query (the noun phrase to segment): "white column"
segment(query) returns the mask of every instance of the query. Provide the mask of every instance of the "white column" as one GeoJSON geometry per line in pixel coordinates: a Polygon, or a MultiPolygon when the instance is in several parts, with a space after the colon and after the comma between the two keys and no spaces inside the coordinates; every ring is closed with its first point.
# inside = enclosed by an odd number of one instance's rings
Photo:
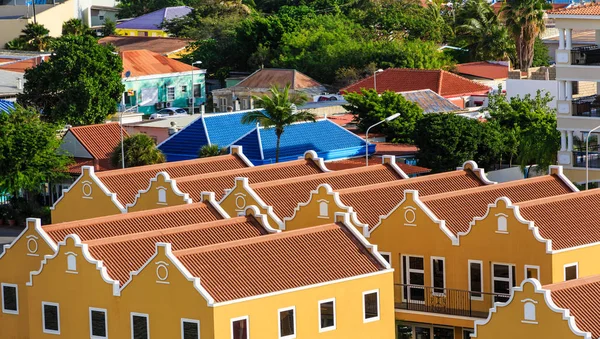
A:
{"type": "Polygon", "coordinates": [[[566,100],[572,100],[573,86],[573,85],[572,81],[565,81],[565,94],[566,100]]]}
{"type": "Polygon", "coordinates": [[[572,131],[568,131],[568,138],[567,147],[567,151],[573,151],[573,135],[574,131],[570,130],[572,131]]]}
{"type": "Polygon", "coordinates": [[[566,131],[560,131],[561,135],[561,147],[560,151],[566,151],[567,149],[567,138],[566,140],[567,135],[566,131]]]}
{"type": "Polygon", "coordinates": [[[558,83],[558,89],[557,100],[564,100],[565,96],[565,81],[561,80],[560,80],[556,82],[558,83]]]}
{"type": "Polygon", "coordinates": [[[559,28],[559,45],[558,49],[562,50],[563,49],[565,48],[565,29],[561,28],[559,28]]]}
{"type": "Polygon", "coordinates": [[[567,29],[566,32],[566,48],[567,50],[571,50],[572,48],[572,29],[567,29]]]}
{"type": "Polygon", "coordinates": [[[600,45],[600,30],[596,30],[595,33],[595,41],[596,45],[600,45]]]}

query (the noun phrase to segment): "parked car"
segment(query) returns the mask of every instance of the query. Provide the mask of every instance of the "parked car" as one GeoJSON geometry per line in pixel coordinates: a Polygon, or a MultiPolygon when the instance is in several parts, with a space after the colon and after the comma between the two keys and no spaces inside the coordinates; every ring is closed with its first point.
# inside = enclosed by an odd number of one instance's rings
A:
{"type": "Polygon", "coordinates": [[[162,109],[159,111],[150,115],[150,119],[154,119],[166,117],[180,116],[184,116],[188,115],[187,111],[185,109],[181,108],[173,107],[169,107],[171,108],[166,108],[162,109]]]}

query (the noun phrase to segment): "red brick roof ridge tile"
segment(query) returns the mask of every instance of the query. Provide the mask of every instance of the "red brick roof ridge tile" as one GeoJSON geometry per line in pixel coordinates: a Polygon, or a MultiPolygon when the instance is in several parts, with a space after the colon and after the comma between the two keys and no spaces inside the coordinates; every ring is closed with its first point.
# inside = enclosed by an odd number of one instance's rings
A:
{"type": "Polygon", "coordinates": [[[594,2],[587,2],[589,3],[579,4],[567,7],[553,9],[549,11],[545,12],[548,14],[555,14],[578,15],[597,15],[600,13],[600,9],[597,13],[577,13],[578,10],[589,10],[590,8],[594,8],[591,10],[598,9],[593,7],[600,7],[600,3],[594,2]],[[567,13],[564,12],[569,12],[567,13]]]}
{"type": "Polygon", "coordinates": [[[600,274],[594,275],[567,281],[565,281],[544,285],[541,288],[552,291],[557,291],[588,284],[593,283],[600,282],[600,274]]]}
{"type": "Polygon", "coordinates": [[[519,206],[520,209],[550,203],[563,201],[583,197],[595,195],[600,195],[600,188],[595,188],[597,189],[586,190],[575,192],[568,194],[547,197],[515,203],[514,205],[519,206]]]}

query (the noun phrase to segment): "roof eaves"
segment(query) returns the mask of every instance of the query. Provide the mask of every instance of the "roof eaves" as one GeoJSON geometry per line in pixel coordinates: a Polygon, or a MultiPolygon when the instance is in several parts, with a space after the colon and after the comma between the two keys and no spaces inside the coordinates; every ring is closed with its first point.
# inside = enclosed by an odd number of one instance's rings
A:
{"type": "Polygon", "coordinates": [[[258,124],[256,129],[257,133],[257,139],[260,152],[261,158],[261,160],[264,160],[264,155],[262,141],[261,137],[260,128],[258,128],[258,124]]]}

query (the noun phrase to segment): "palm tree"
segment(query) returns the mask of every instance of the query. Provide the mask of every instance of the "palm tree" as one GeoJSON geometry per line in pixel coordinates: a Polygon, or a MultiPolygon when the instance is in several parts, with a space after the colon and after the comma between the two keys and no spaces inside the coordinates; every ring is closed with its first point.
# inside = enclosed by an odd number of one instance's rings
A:
{"type": "Polygon", "coordinates": [[[544,15],[546,10],[552,7],[544,0],[508,0],[502,8],[501,13],[506,25],[510,32],[515,43],[517,60],[521,71],[526,72],[532,63],[535,40],[545,28],[544,15]]]}
{"type": "Polygon", "coordinates": [[[28,46],[30,50],[41,51],[46,51],[49,47],[52,40],[52,37],[49,36],[49,30],[41,24],[29,23],[25,27],[22,31],[22,35],[21,36],[28,46]]]}
{"type": "Polygon", "coordinates": [[[306,121],[315,121],[315,115],[306,111],[296,111],[295,106],[306,102],[306,98],[302,95],[295,94],[289,95],[290,84],[287,84],[281,92],[275,84],[269,89],[270,95],[264,95],[261,97],[254,97],[255,103],[257,107],[263,108],[262,110],[252,111],[247,113],[242,117],[241,122],[245,124],[254,124],[258,123],[266,128],[273,127],[277,138],[276,147],[276,162],[279,162],[280,144],[280,140],[286,126],[297,122],[306,121]]]}
{"type": "Polygon", "coordinates": [[[62,28],[62,35],[74,35],[78,36],[89,35],[94,35],[94,33],[83,21],[79,19],[73,18],[63,23],[62,28]]]}
{"type": "MultiPolygon", "coordinates": [[[[166,160],[164,155],[156,146],[155,142],[146,134],[139,133],[126,138],[123,143],[123,147],[125,150],[125,167],[133,167],[153,164],[162,163],[166,160]]],[[[121,155],[121,145],[117,145],[114,150],[111,157],[111,164],[116,168],[122,168],[121,155]]]]}
{"type": "Polygon", "coordinates": [[[216,144],[206,144],[199,150],[198,155],[199,158],[211,157],[226,154],[227,149],[225,148],[221,148],[216,144]]]}

